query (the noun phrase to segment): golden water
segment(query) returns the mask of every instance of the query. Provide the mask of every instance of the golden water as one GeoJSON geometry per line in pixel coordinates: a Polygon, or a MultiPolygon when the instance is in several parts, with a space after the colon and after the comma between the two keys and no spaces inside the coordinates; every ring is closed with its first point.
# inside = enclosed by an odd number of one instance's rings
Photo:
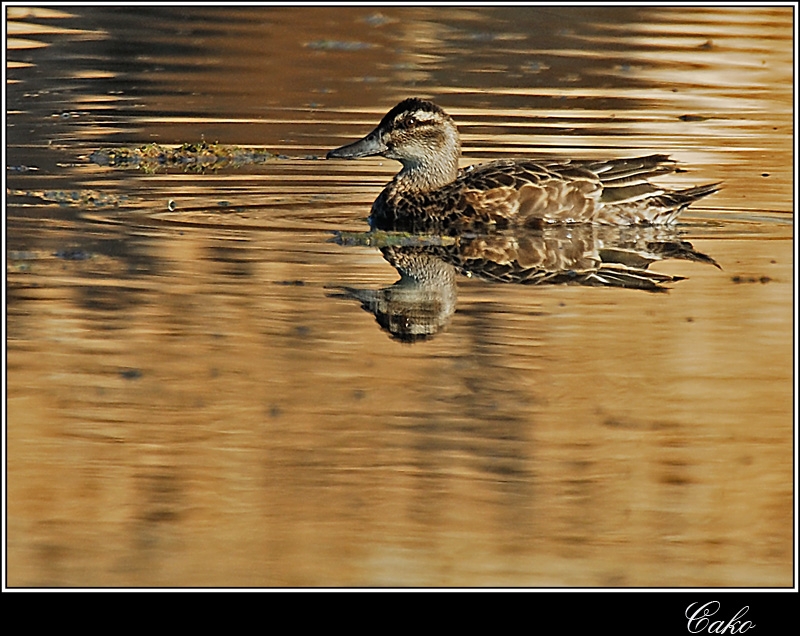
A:
{"type": "Polygon", "coordinates": [[[7,95],[7,581],[9,586],[287,586],[776,587],[793,585],[793,322],[792,9],[748,8],[155,8],[96,7],[53,11],[8,8],[7,95]],[[394,103],[412,94],[434,99],[453,115],[463,136],[465,164],[503,156],[607,157],[667,152],[689,169],[671,180],[681,186],[724,180],[724,190],[685,213],[678,234],[722,266],[666,260],[653,268],[683,277],[667,294],[568,286],[532,287],[458,278],[456,311],[435,337],[409,345],[391,337],[359,303],[334,292],[336,288],[381,289],[399,277],[375,248],[333,243],[334,231],[363,232],[370,204],[398,166],[389,160],[324,161],[324,152],[367,133],[394,103]],[[98,166],[87,159],[99,147],[203,140],[263,148],[283,157],[242,170],[149,173],[98,166]],[[67,199],[91,190],[120,205],[67,199]]]}

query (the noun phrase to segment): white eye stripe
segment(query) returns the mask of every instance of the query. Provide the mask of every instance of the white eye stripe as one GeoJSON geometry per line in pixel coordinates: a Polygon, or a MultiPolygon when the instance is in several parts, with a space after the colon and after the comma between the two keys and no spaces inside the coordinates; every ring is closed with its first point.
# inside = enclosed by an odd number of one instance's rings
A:
{"type": "Polygon", "coordinates": [[[418,111],[403,113],[396,118],[394,125],[401,129],[423,125],[436,124],[439,120],[434,112],[418,111]]]}
{"type": "Polygon", "coordinates": [[[436,114],[428,111],[420,111],[422,110],[414,112],[413,117],[419,122],[428,122],[433,121],[437,118],[436,114]]]}

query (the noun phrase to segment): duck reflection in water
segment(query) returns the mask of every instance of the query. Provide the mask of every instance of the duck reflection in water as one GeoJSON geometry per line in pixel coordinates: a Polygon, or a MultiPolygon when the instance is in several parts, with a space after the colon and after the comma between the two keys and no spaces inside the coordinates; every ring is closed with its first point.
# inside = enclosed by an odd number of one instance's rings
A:
{"type": "Polygon", "coordinates": [[[484,234],[465,233],[454,237],[414,235],[376,231],[353,234],[338,233],[334,240],[343,245],[367,245],[381,248],[382,256],[400,273],[400,279],[390,286],[377,290],[340,287],[335,295],[358,300],[364,309],[374,314],[379,324],[394,338],[408,342],[426,339],[441,331],[448,323],[456,308],[458,275],[505,283],[532,285],[572,285],[613,287],[665,293],[668,284],[684,279],[648,270],[650,263],[670,258],[694,261],[719,266],[714,259],[694,249],[691,243],[677,239],[671,230],[665,235],[662,228],[650,227],[613,228],[587,224],[553,226],[537,229],[516,229],[484,234]]]}
{"type": "MultiPolygon", "coordinates": [[[[395,106],[372,132],[360,140],[328,152],[328,158],[354,158],[377,155],[398,160],[403,167],[375,200],[369,217],[373,233],[361,243],[377,245],[402,277],[392,286],[376,291],[345,288],[343,294],[359,300],[393,336],[409,342],[429,337],[445,326],[456,308],[456,273],[497,281],[528,284],[569,284],[631,288],[649,291],[665,291],[665,285],[681,278],[648,271],[651,262],[670,257],[717,264],[712,258],[698,252],[669,229],[688,205],[719,190],[717,183],[672,191],[651,182],[650,178],[679,171],[675,163],[663,155],[604,161],[559,161],[505,160],[459,169],[460,139],[454,122],[438,105],[412,97],[395,106]],[[378,231],[406,232],[405,241],[378,239],[378,231]]],[[[347,243],[354,239],[339,235],[340,242],[347,243]]]]}

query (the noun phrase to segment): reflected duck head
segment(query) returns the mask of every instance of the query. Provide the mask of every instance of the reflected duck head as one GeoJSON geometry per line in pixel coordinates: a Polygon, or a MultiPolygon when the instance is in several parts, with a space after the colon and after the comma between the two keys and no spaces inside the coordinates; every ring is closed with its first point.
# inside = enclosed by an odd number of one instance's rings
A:
{"type": "Polygon", "coordinates": [[[389,111],[374,130],[360,140],[330,151],[326,158],[343,158],[350,159],[372,156],[381,156],[399,161],[404,166],[395,179],[409,182],[419,189],[433,189],[451,182],[457,177],[461,149],[458,130],[452,118],[433,102],[417,98],[410,98],[401,102],[389,111]]]}

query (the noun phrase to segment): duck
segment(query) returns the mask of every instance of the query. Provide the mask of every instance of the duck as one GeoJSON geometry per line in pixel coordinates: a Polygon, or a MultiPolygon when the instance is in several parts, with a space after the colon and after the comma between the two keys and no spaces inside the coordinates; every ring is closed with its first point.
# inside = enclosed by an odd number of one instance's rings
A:
{"type": "Polygon", "coordinates": [[[461,168],[461,145],[459,132],[453,118],[432,101],[411,96],[390,109],[374,130],[359,140],[329,151],[326,159],[352,159],[375,156],[397,160],[402,167],[373,203],[369,218],[371,228],[417,231],[421,228],[500,229],[511,227],[541,227],[552,224],[645,225],[673,225],[686,207],[720,190],[720,182],[675,190],[652,183],[651,178],[684,171],[666,154],[607,160],[503,159],[461,168]]]}

